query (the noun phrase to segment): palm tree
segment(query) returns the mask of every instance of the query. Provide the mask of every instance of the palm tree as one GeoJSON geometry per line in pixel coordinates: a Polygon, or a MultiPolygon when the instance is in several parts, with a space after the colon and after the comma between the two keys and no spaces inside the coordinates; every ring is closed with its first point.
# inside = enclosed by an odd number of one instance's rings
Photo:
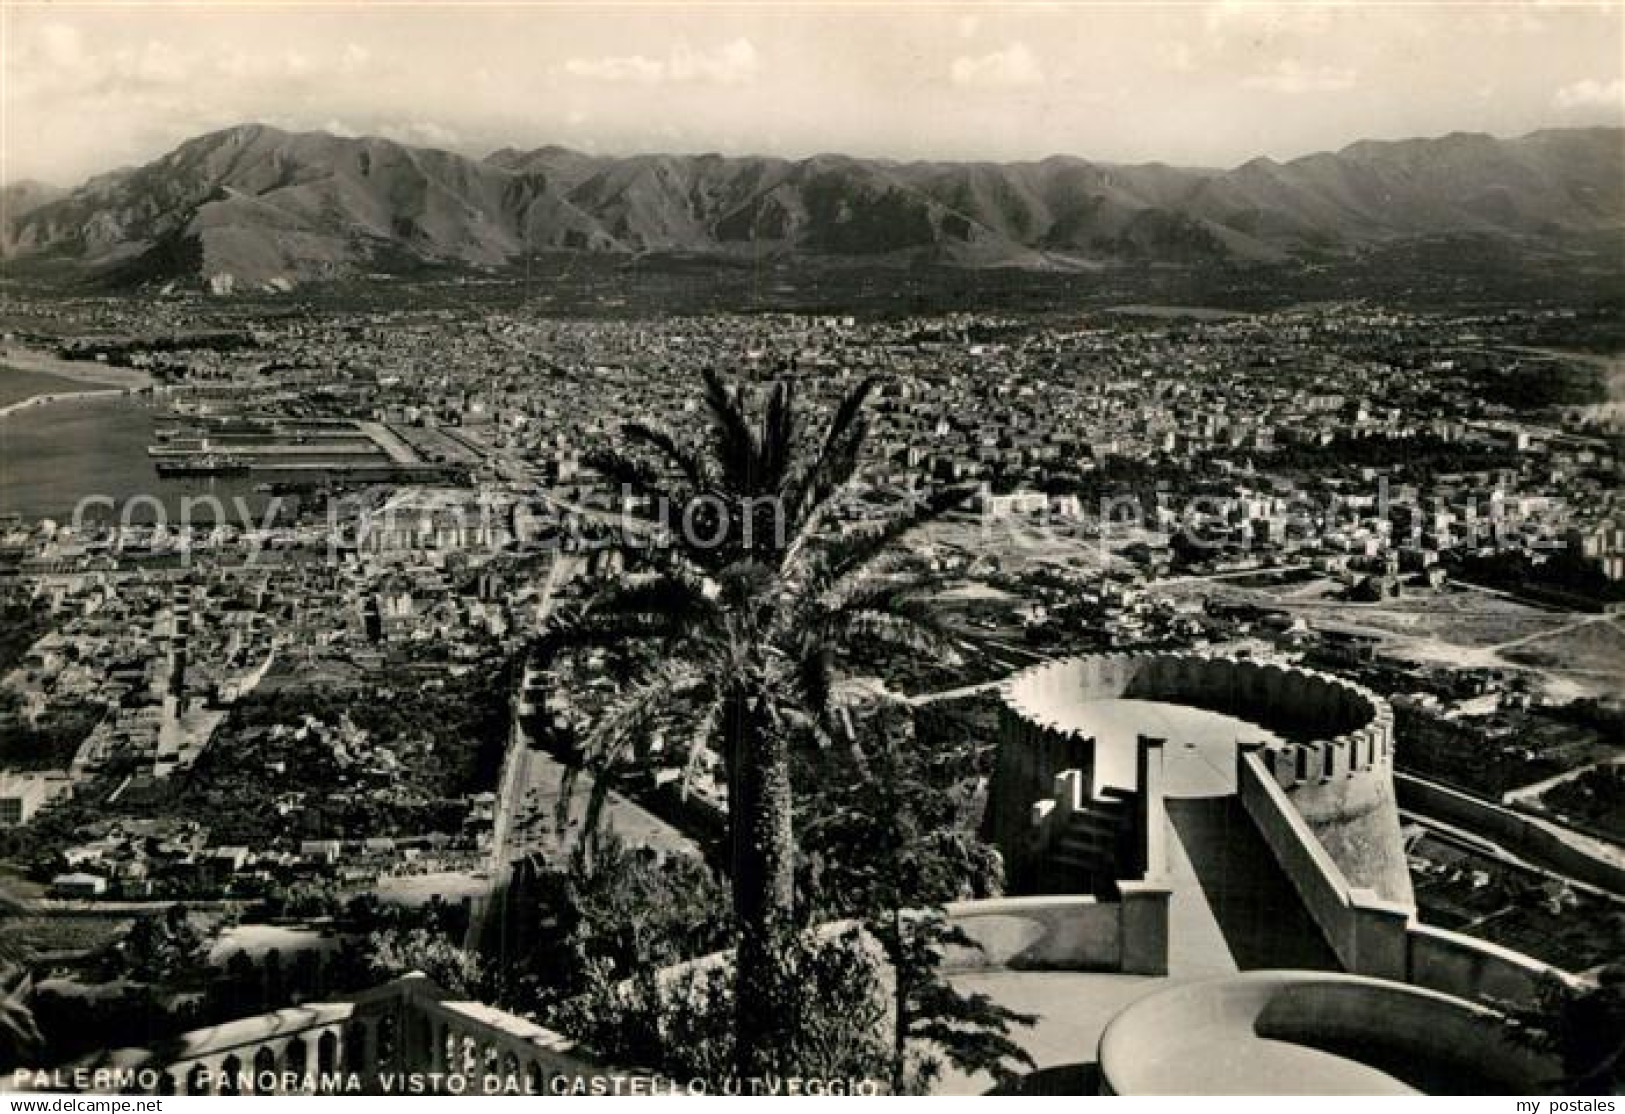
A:
{"type": "Polygon", "coordinates": [[[580,742],[581,764],[597,772],[585,830],[592,830],[613,771],[637,740],[679,708],[692,725],[685,742],[690,775],[707,754],[720,755],[728,786],[729,865],[737,933],[735,1015],[736,1066],[743,1077],[794,1067],[773,1061],[788,1010],[774,959],[794,921],[791,755],[797,745],[828,745],[834,724],[833,669],[840,650],[862,643],[951,654],[952,644],[935,625],[919,594],[919,584],[888,551],[908,531],[964,500],[961,489],[910,500],[909,509],[880,526],[831,538],[831,513],[855,476],[868,427],[864,407],[877,382],[867,379],[842,399],[821,437],[804,436],[791,385],[774,384],[754,424],[743,394],[707,371],[704,400],[713,436],[705,446],[688,447],[663,430],[635,423],[623,427],[624,437],[642,453],[601,452],[592,461],[595,468],[656,509],[667,524],[658,540],[629,549],[629,574],[551,619],[537,646],[541,658],[570,646],[652,643],[660,650],[580,742]]]}
{"type": "Polygon", "coordinates": [[[1596,985],[1576,987],[1553,976],[1545,980],[1534,1004],[1500,1003],[1506,1023],[1513,1038],[1559,1060],[1562,1076],[1548,1082],[1552,1088],[1565,1095],[1613,1095],[1625,1069],[1625,964],[1606,964],[1595,973],[1596,985]]]}
{"type": "Polygon", "coordinates": [[[43,1046],[43,1039],[26,1000],[31,981],[27,975],[8,970],[0,973],[0,1070],[7,1070],[29,1064],[43,1046]]]}
{"type": "MultiPolygon", "coordinates": [[[[25,950],[9,939],[0,939],[0,1071],[30,1063],[43,1046],[43,1039],[28,1004],[28,996],[32,986],[32,977],[27,967],[25,950]]],[[[0,922],[28,916],[34,909],[33,902],[0,886],[0,922]]]]}

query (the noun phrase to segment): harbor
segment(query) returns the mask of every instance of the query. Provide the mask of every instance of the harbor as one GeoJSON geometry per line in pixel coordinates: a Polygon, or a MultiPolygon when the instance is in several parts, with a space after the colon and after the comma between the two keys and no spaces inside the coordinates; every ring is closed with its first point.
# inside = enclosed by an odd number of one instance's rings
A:
{"type": "Polygon", "coordinates": [[[203,416],[176,410],[172,395],[131,394],[124,389],[91,389],[34,395],[9,404],[0,420],[0,513],[59,522],[119,520],[146,522],[177,518],[186,502],[208,495],[234,506],[238,499],[257,516],[272,496],[354,485],[454,481],[467,475],[483,459],[470,444],[440,430],[424,428],[396,431],[383,423],[345,421],[269,421],[239,414],[203,416]]]}
{"type": "Polygon", "coordinates": [[[407,439],[385,423],[342,419],[310,420],[264,419],[241,415],[213,415],[188,424],[158,427],[147,450],[160,476],[250,475],[275,487],[317,486],[337,483],[430,482],[464,477],[477,458],[470,451],[463,460],[427,459],[407,439]]]}

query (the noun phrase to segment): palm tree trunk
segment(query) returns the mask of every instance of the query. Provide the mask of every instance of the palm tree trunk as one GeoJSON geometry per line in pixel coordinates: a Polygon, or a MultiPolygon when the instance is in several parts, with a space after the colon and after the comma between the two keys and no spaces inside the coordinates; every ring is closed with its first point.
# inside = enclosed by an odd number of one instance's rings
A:
{"type": "Polygon", "coordinates": [[[892,903],[892,929],[895,952],[893,960],[894,991],[892,1095],[906,1094],[907,1072],[907,1036],[909,1024],[908,1007],[910,988],[908,975],[905,971],[905,948],[903,938],[904,926],[900,896],[895,894],[892,903]]]}
{"type": "Polygon", "coordinates": [[[790,777],[787,743],[754,707],[748,695],[741,692],[729,698],[726,729],[731,751],[729,806],[733,896],[738,935],[735,1005],[736,1069],[742,1077],[762,1077],[774,1070],[777,1051],[783,1048],[793,1014],[786,999],[787,979],[783,970],[784,948],[793,919],[793,845],[790,777]]]}

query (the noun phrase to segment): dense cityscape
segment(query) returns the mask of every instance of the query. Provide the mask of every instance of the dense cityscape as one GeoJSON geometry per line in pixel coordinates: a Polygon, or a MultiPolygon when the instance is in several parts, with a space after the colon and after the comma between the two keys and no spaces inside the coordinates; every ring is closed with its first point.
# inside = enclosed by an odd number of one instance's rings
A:
{"type": "Polygon", "coordinates": [[[1625,1079],[1625,10],[1623,0],[1079,0],[1053,1],[423,0],[0,0],[0,1102],[58,1114],[150,1114],[238,1096],[269,1104],[609,1097],[1124,1097],[1180,1109],[1218,1097],[1420,1096],[1523,1114],[1616,1114],[1625,1079]]]}
{"type": "Polygon", "coordinates": [[[0,661],[7,957],[54,1063],[87,1062],[98,1049],[151,1046],[226,1019],[334,997],[416,971],[625,1063],[570,1003],[645,963],[689,961],[726,941],[700,865],[727,827],[727,783],[714,755],[697,769],[675,737],[694,709],[669,709],[612,771],[610,869],[577,860],[594,771],[575,777],[581,745],[642,660],[625,646],[537,657],[549,621],[618,575],[620,533],[677,527],[600,457],[627,448],[626,423],[667,429],[681,443],[705,437],[704,370],[718,369],[756,398],[772,383],[791,383],[816,429],[855,385],[875,376],[863,455],[827,529],[856,532],[950,491],[964,496],[904,540],[897,558],[924,577],[955,648],[950,657],[843,656],[842,686],[904,696],[953,787],[986,796],[1005,677],[1080,654],[1204,654],[1327,671],[1367,687],[1394,707],[1399,814],[1419,918],[1583,976],[1618,958],[1625,803],[1618,678],[1625,667],[1625,523],[1620,502],[1618,318],[1597,310],[1416,311],[1353,300],[1251,312],[1132,305],[1044,315],[754,315],[553,317],[544,307],[446,295],[433,305],[342,310],[293,296],[37,299],[9,293],[5,310],[8,423],[85,406],[137,414],[146,436],[110,470],[120,482],[51,507],[27,506],[30,464],[9,448],[0,541],[6,621],[0,661]],[[620,887],[672,930],[629,944],[598,921],[620,887]],[[1539,838],[1485,825],[1453,793],[1515,818],[1539,838]]]}

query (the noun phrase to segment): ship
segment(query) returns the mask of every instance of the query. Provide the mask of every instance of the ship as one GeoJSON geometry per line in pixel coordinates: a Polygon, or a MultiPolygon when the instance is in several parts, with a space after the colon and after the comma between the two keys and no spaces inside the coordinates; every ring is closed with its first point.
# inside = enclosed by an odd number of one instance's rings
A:
{"type": "Polygon", "coordinates": [[[245,457],[211,453],[160,460],[154,465],[160,477],[214,475],[234,475],[245,474],[251,471],[251,462],[245,457]]]}

